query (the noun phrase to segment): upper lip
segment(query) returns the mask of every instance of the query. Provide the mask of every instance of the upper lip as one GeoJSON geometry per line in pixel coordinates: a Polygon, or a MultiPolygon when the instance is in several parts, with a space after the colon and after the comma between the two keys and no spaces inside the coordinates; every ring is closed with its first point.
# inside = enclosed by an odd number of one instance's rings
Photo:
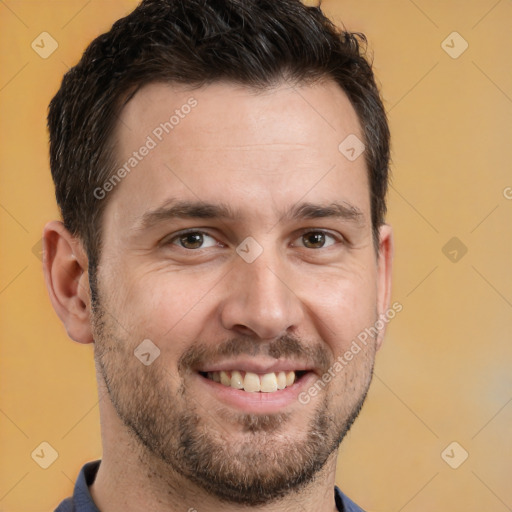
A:
{"type": "Polygon", "coordinates": [[[234,371],[236,370],[261,374],[284,371],[308,371],[313,370],[312,366],[304,362],[291,360],[278,360],[272,359],[271,361],[262,359],[246,358],[238,358],[207,364],[198,368],[197,371],[206,373],[207,372],[234,371]]]}

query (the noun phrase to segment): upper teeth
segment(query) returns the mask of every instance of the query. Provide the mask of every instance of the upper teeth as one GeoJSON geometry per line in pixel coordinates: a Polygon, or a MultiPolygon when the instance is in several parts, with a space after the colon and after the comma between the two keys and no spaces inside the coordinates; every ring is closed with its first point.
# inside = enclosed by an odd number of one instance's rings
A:
{"type": "Polygon", "coordinates": [[[261,375],[250,372],[234,371],[207,372],[207,377],[226,386],[250,392],[274,392],[285,388],[292,385],[295,381],[295,372],[291,371],[287,372],[281,371],[277,373],[274,372],[261,375]]]}

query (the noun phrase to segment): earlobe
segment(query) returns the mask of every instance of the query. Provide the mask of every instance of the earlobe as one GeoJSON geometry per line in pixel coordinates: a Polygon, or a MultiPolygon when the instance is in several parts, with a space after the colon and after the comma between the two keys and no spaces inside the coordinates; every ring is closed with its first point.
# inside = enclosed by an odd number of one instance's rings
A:
{"type": "Polygon", "coordinates": [[[379,333],[376,344],[378,350],[382,344],[386,328],[387,320],[386,312],[389,310],[390,305],[392,274],[392,263],[394,252],[393,232],[391,226],[384,224],[379,228],[379,245],[378,268],[378,305],[377,303],[379,319],[385,317],[384,327],[379,333]]]}
{"type": "Polygon", "coordinates": [[[52,221],[45,226],[43,234],[43,268],[47,287],[53,307],[64,325],[70,338],[81,343],[89,343],[93,342],[91,323],[90,292],[88,277],[88,260],[80,241],[69,232],[60,221],[52,221]]]}

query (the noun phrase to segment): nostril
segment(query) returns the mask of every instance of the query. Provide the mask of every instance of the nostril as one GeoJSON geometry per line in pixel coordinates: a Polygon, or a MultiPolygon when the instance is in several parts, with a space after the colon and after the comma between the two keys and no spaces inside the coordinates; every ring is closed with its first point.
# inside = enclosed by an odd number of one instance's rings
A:
{"type": "Polygon", "coordinates": [[[244,336],[252,337],[256,336],[255,332],[248,327],[242,324],[237,324],[232,327],[232,331],[233,330],[244,336]]]}

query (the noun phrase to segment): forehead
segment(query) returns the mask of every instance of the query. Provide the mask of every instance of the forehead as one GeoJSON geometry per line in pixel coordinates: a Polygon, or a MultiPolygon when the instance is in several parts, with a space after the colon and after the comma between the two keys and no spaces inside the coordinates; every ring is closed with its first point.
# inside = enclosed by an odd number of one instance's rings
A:
{"type": "Polygon", "coordinates": [[[367,173],[364,156],[351,161],[338,148],[348,136],[363,138],[357,116],[345,93],[332,80],[308,86],[293,86],[286,84],[263,90],[256,90],[228,83],[218,83],[195,89],[166,84],[151,84],[138,91],[121,113],[115,135],[118,169],[125,169],[110,198],[107,211],[122,216],[125,228],[134,223],[148,210],[164,202],[170,197],[233,205],[234,210],[270,217],[272,205],[276,216],[301,199],[313,202],[346,201],[364,211],[369,209],[367,173]]]}

